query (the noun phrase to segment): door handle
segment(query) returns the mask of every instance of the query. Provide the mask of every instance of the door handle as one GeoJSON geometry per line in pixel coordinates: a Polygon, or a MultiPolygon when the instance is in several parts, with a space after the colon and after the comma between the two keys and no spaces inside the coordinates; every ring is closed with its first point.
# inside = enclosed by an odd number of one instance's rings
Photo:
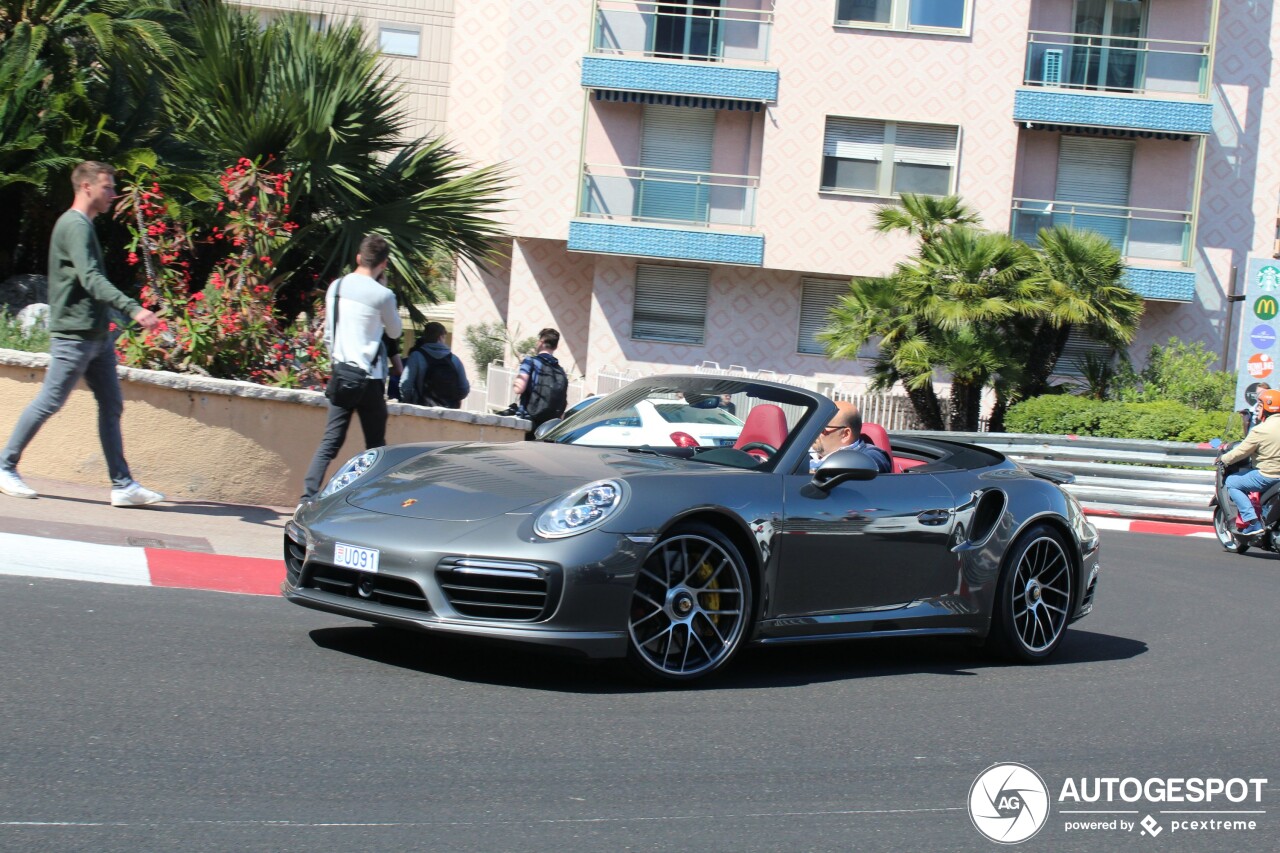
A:
{"type": "Polygon", "coordinates": [[[920,524],[934,526],[943,524],[950,519],[951,514],[949,510],[939,509],[922,511],[917,517],[920,524]]]}

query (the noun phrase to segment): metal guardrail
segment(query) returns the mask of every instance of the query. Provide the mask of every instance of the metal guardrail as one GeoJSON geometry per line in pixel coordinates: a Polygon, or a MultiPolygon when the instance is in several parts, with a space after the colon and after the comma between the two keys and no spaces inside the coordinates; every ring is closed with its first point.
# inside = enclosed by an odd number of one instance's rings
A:
{"type": "Polygon", "coordinates": [[[971,443],[999,451],[1016,461],[1037,464],[1075,474],[1075,482],[1064,487],[1091,513],[1132,518],[1208,523],[1213,519],[1208,503],[1213,494],[1215,447],[1185,443],[1105,438],[1003,433],[974,433],[915,431],[909,434],[971,443]]]}

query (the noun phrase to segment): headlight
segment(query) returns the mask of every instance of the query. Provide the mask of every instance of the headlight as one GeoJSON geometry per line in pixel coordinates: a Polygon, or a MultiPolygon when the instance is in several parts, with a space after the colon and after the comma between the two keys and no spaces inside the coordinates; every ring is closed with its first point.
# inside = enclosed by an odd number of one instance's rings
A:
{"type": "Polygon", "coordinates": [[[319,494],[318,498],[325,498],[341,490],[346,487],[369,471],[375,464],[379,456],[379,450],[369,450],[353,458],[344,464],[319,494]]]}
{"type": "Polygon", "coordinates": [[[534,526],[537,534],[545,538],[560,538],[578,534],[597,527],[620,510],[627,500],[627,490],[623,481],[603,480],[588,484],[570,493],[547,508],[537,519],[534,526]]]}

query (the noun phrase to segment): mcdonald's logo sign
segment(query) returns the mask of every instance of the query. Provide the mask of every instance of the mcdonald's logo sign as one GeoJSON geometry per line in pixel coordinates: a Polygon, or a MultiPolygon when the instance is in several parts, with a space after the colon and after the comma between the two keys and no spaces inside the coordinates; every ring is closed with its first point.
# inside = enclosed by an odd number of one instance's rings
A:
{"type": "Polygon", "coordinates": [[[1266,320],[1275,319],[1280,312],[1280,303],[1275,296],[1265,295],[1260,297],[1255,301],[1254,308],[1255,315],[1260,319],[1266,320]]]}

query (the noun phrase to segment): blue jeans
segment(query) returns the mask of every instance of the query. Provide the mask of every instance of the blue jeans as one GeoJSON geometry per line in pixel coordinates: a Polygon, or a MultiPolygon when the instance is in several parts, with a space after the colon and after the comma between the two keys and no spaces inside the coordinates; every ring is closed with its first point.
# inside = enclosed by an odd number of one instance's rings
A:
{"type": "Polygon", "coordinates": [[[1262,492],[1276,482],[1280,482],[1280,478],[1272,478],[1266,476],[1256,469],[1230,475],[1226,478],[1225,483],[1229,495],[1238,508],[1241,519],[1247,524],[1255,520],[1257,516],[1252,504],[1246,493],[1252,491],[1262,492]]]}
{"type": "Polygon", "coordinates": [[[15,469],[25,449],[48,418],[60,410],[82,376],[96,398],[98,406],[98,432],[110,478],[114,488],[125,488],[133,481],[124,456],[120,423],[123,407],[123,397],[117,373],[117,359],[113,339],[106,337],[100,340],[50,339],[50,362],[40,392],[21,414],[0,459],[0,467],[10,471],[15,469]]]}

